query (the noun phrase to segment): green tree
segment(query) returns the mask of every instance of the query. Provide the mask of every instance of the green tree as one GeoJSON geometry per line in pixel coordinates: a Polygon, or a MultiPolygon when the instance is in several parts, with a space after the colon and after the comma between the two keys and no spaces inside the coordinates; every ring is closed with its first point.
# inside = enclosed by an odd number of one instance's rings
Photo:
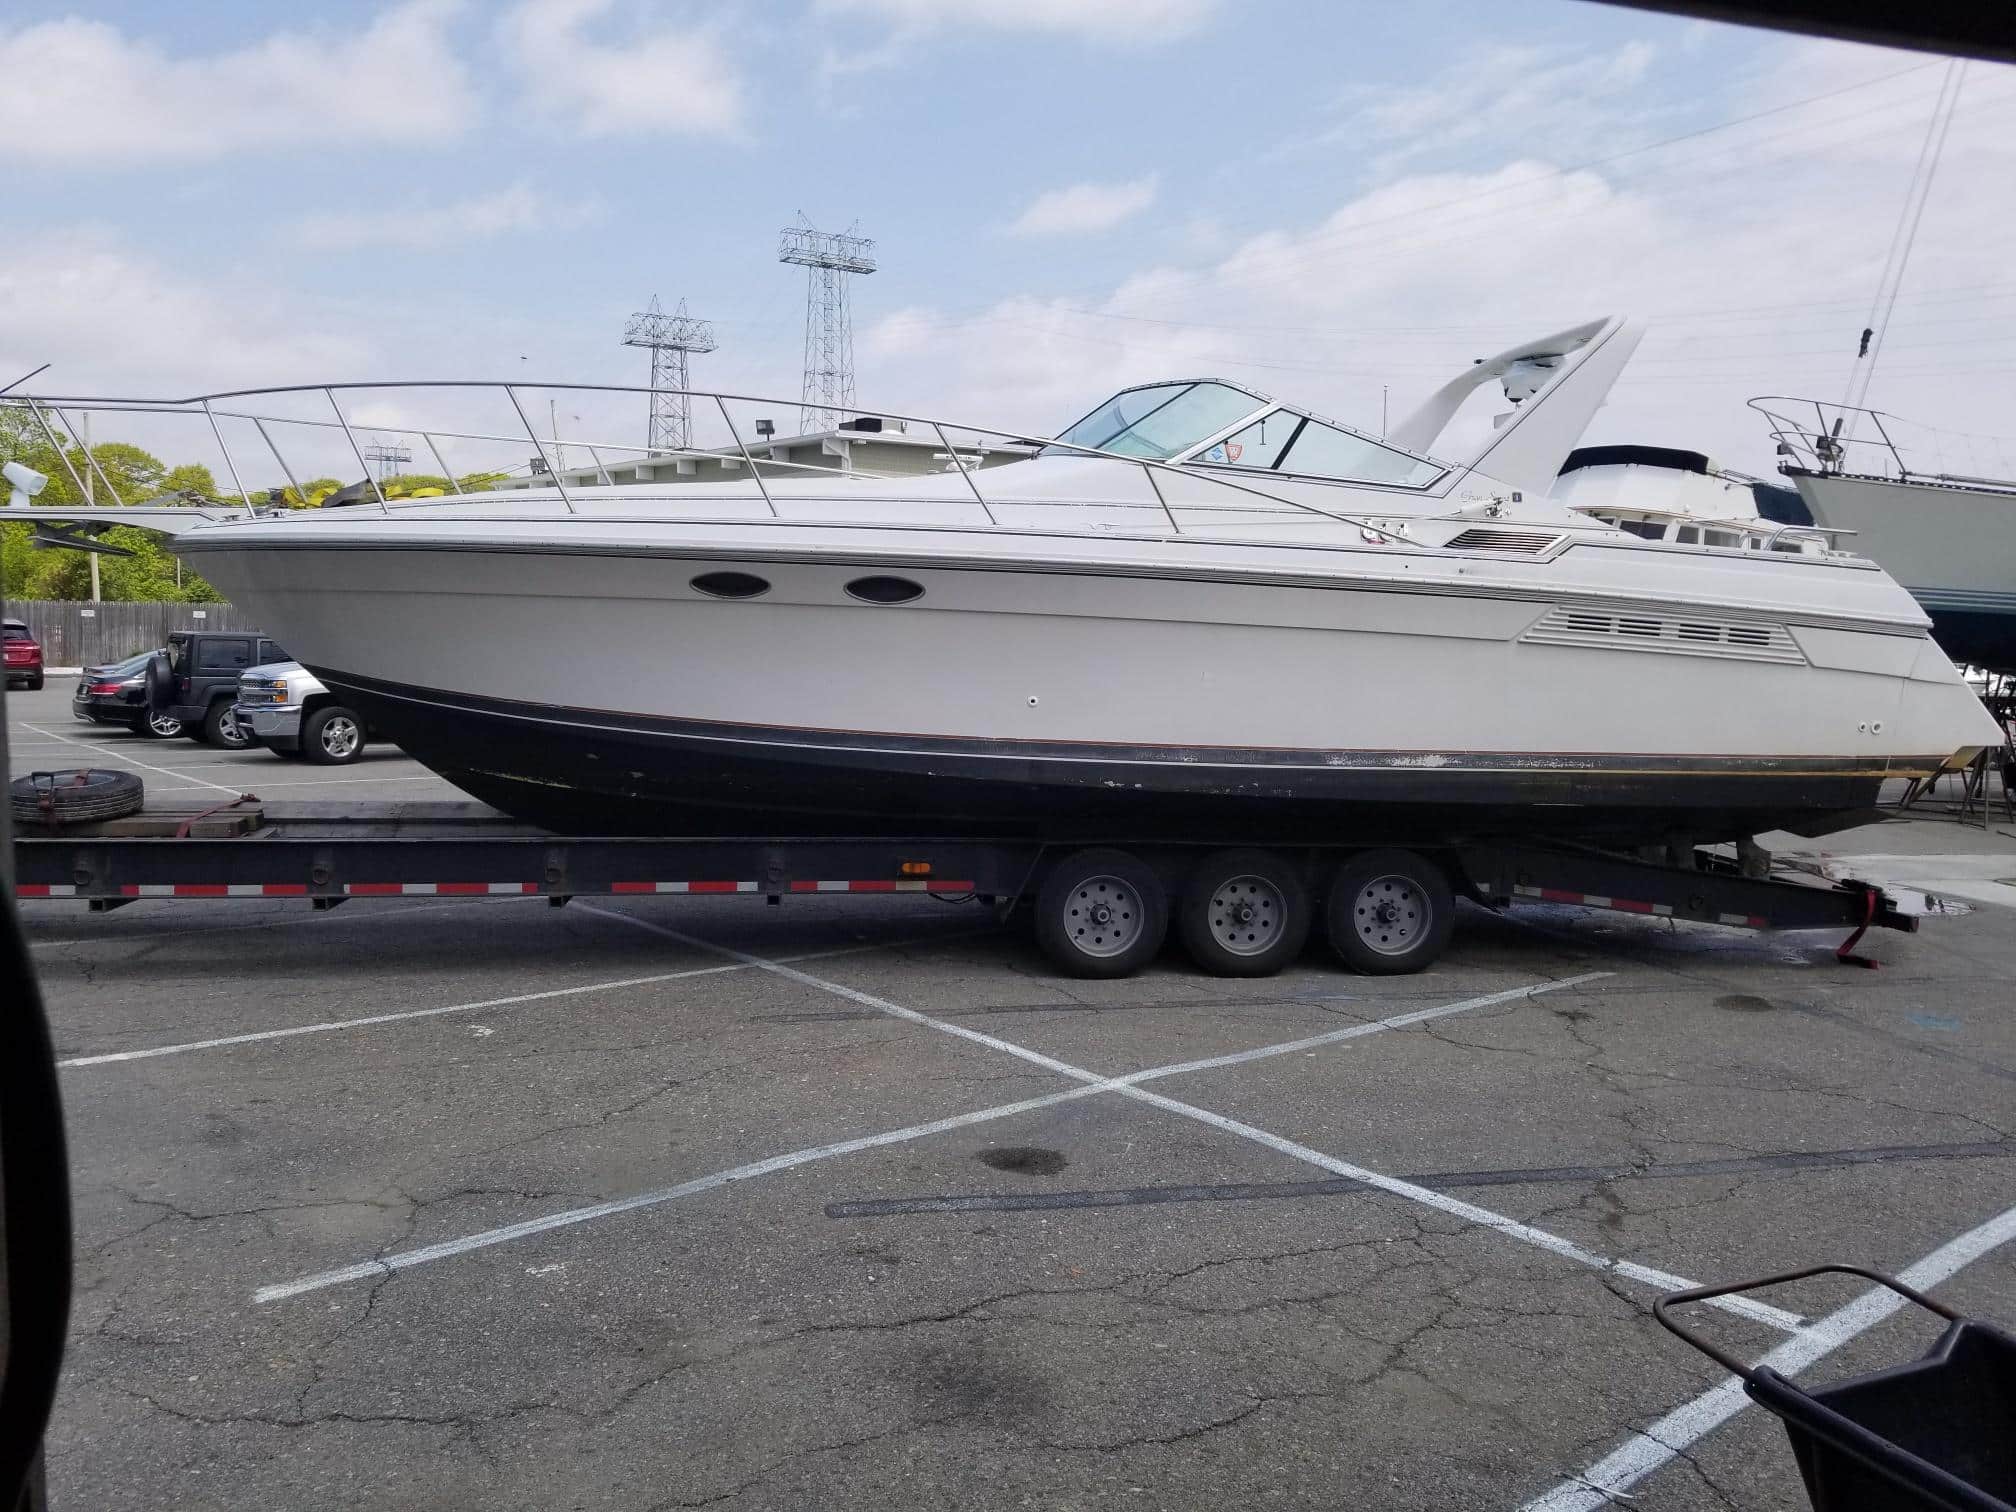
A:
{"type": "MultiPolygon", "coordinates": [[[[213,474],[199,463],[171,469],[141,447],[118,440],[92,444],[88,474],[84,450],[51,418],[48,423],[60,453],[25,407],[0,405],[0,460],[18,460],[50,478],[35,504],[75,509],[86,502],[77,481],[88,476],[94,505],[130,504],[176,492],[216,498],[213,474]]],[[[107,601],[217,602],[222,596],[203,579],[182,569],[155,533],[126,525],[106,529],[101,540],[131,550],[133,556],[100,556],[101,596],[107,601]]],[[[90,597],[90,566],[85,551],[33,545],[34,526],[9,521],[0,527],[0,589],[9,598],[75,601],[90,597]]]]}
{"type": "Polygon", "coordinates": [[[162,493],[168,494],[194,495],[206,500],[216,500],[220,497],[214,477],[209,468],[201,464],[185,464],[169,470],[162,480],[162,493]]]}

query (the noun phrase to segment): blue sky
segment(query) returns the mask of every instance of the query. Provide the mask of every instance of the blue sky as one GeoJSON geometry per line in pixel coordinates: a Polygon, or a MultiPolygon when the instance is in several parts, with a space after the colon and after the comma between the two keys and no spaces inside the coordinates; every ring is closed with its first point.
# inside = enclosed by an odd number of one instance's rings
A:
{"type": "MultiPolygon", "coordinates": [[[[0,279],[0,380],[46,359],[61,387],[166,392],[327,378],[503,375],[641,383],[644,358],[616,344],[623,320],[655,293],[717,321],[722,350],[696,364],[695,383],[796,393],[803,276],[774,262],[777,230],[799,214],[875,237],[883,271],[856,283],[857,364],[862,400],[1060,427],[1118,383],[1210,368],[1368,423],[1387,384],[1396,410],[1468,360],[1545,329],[1613,310],[1647,316],[1653,333],[1590,437],[1698,444],[1759,471],[1769,464],[1744,398],[1767,391],[1839,393],[1944,66],[1939,60],[1769,35],[1570,0],[1392,5],[1231,4],[1194,0],[806,0],[746,7],[615,0],[82,6],[14,1],[0,21],[0,125],[9,129],[14,245],[0,279]]],[[[2016,430],[2016,244],[2011,70],[1973,64],[1872,402],[1954,429],[2016,430]]]]}

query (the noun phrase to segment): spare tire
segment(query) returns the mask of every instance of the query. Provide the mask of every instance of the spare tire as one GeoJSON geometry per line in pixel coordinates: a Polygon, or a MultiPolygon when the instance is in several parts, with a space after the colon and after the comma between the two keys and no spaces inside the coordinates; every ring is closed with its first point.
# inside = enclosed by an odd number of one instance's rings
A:
{"type": "Polygon", "coordinates": [[[166,650],[157,650],[150,658],[145,667],[145,688],[147,708],[154,713],[165,713],[172,704],[175,679],[169,655],[166,650]]]}
{"type": "Polygon", "coordinates": [[[136,773],[98,769],[75,769],[51,772],[36,772],[13,781],[10,788],[12,815],[15,823],[48,826],[116,819],[140,812],[144,801],[144,785],[136,773]]]}

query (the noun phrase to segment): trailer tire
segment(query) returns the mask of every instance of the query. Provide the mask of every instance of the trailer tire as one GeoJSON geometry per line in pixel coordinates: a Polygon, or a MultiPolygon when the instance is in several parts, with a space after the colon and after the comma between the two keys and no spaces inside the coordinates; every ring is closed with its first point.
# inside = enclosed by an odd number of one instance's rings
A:
{"type": "Polygon", "coordinates": [[[100,769],[75,769],[20,777],[10,784],[11,813],[15,823],[36,826],[91,822],[120,818],[140,811],[144,802],[144,786],[137,774],[100,769]]]}
{"type": "Polygon", "coordinates": [[[1309,895],[1292,863],[1282,856],[1259,850],[1224,850],[1207,855],[1188,876],[1177,913],[1178,930],[1187,952],[1200,970],[1222,977],[1258,978],[1273,975],[1297,958],[1306,942],[1313,918],[1309,895]]]}
{"type": "Polygon", "coordinates": [[[1166,892],[1154,870],[1132,855],[1119,850],[1093,849],[1068,855],[1053,868],[1038,892],[1035,908],[1037,942],[1051,962],[1068,975],[1083,978],[1117,978],[1133,974],[1156,955],[1166,938],[1168,919],[1166,892]]]}
{"type": "Polygon", "coordinates": [[[1361,973],[1375,975],[1407,974],[1424,969],[1443,954],[1454,928],[1454,895],[1444,871],[1429,859],[1404,849],[1370,851],[1345,860],[1333,875],[1326,903],[1326,930],[1330,944],[1347,966],[1361,973]]]}

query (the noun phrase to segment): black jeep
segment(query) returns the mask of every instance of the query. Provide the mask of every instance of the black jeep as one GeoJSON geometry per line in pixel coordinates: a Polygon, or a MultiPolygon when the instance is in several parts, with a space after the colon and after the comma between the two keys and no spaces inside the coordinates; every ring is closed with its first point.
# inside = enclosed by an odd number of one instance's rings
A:
{"type": "Polygon", "coordinates": [[[175,632],[169,636],[165,650],[167,687],[159,694],[150,686],[150,701],[156,709],[182,721],[185,732],[195,739],[234,750],[247,748],[252,742],[249,733],[241,727],[232,709],[237,699],[239,674],[247,668],[290,659],[277,643],[255,631],[203,631],[175,632]]]}

